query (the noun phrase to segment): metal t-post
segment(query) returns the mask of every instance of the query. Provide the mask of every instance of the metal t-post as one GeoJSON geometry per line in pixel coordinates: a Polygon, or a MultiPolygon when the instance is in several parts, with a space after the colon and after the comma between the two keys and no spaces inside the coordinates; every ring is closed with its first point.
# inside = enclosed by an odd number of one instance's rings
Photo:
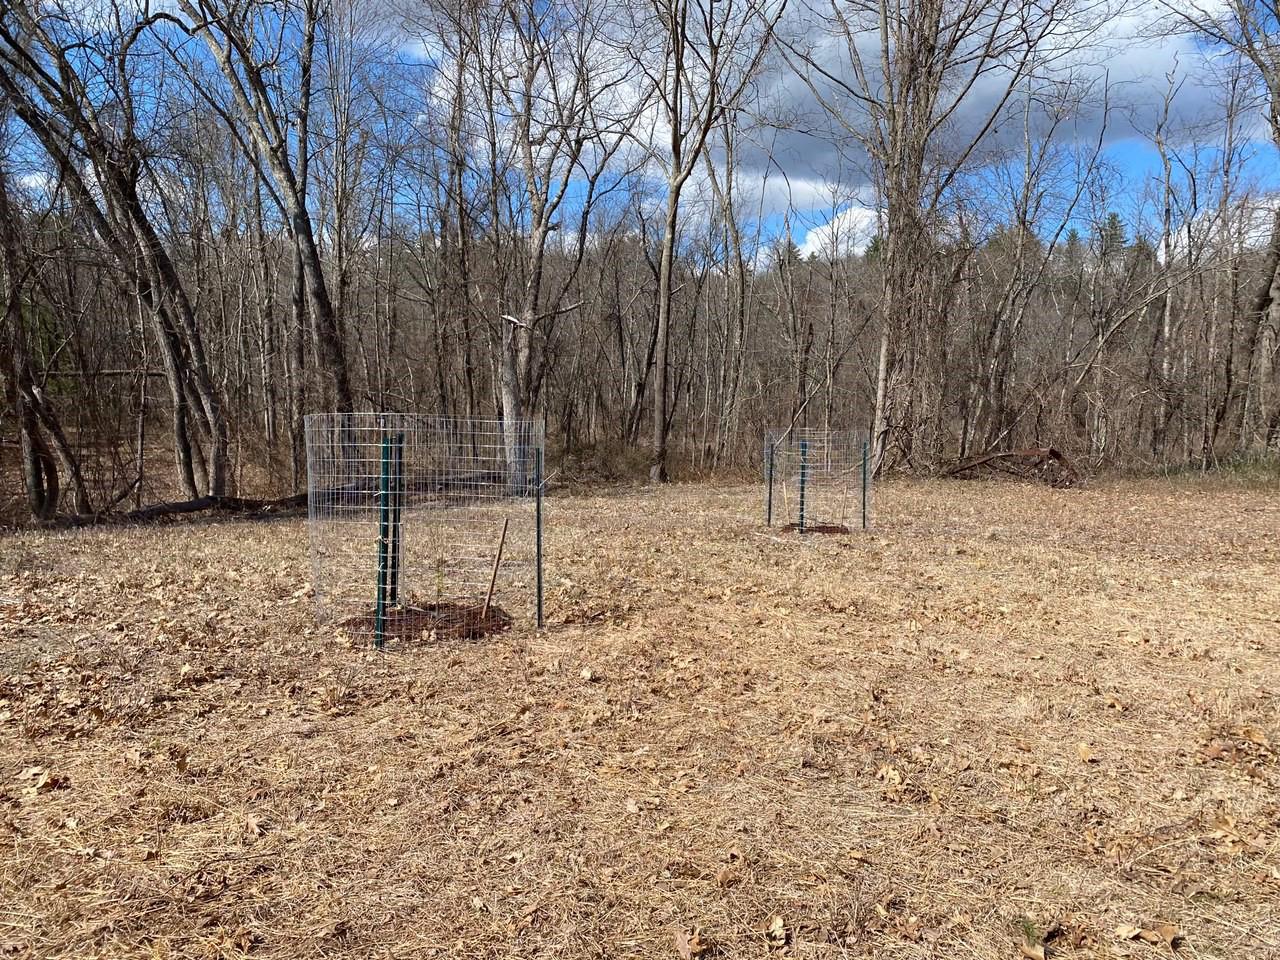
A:
{"type": "Polygon", "coordinates": [[[766,526],[772,526],[775,459],[775,445],[767,436],[766,441],[766,450],[767,462],[766,467],[767,477],[766,526]]]}
{"type": "Polygon", "coordinates": [[[805,529],[806,519],[806,501],[808,442],[803,440],[799,442],[800,462],[799,487],[799,531],[803,533],[805,529]]]}
{"type": "Polygon", "coordinates": [[[538,630],[544,627],[544,584],[543,561],[543,451],[540,447],[535,449],[534,460],[535,512],[536,594],[536,623],[538,630]]]}
{"type": "Polygon", "coordinates": [[[375,613],[375,646],[381,648],[384,644],[389,572],[390,504],[392,445],[390,436],[384,435],[381,444],[379,487],[379,525],[377,575],[377,591],[375,613]]]}
{"type": "Polygon", "coordinates": [[[392,460],[390,488],[391,498],[389,565],[389,580],[388,601],[393,607],[399,603],[399,585],[403,554],[402,519],[402,507],[405,489],[404,476],[404,433],[400,432],[395,436],[392,460]]]}
{"type": "Polygon", "coordinates": [[[868,495],[869,473],[869,447],[868,442],[864,440],[862,444],[861,487],[861,515],[862,529],[866,530],[868,526],[868,495]]]}

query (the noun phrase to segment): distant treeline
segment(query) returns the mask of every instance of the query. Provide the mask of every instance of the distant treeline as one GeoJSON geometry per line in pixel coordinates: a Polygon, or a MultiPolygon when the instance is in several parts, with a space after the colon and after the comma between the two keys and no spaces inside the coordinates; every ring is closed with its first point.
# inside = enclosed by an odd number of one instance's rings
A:
{"type": "Polygon", "coordinates": [[[1280,210],[1257,190],[1252,165],[1260,113],[1280,145],[1280,113],[1265,100],[1280,78],[1246,40],[1267,23],[1263,5],[1243,0],[1219,21],[1161,25],[1195,33],[1218,53],[1212,116],[1180,117],[1172,78],[1167,99],[1140,120],[1159,171],[1136,186],[1109,165],[1104,140],[1116,106],[1104,79],[1084,80],[1063,49],[1095,42],[1098,4],[1025,6],[974,0],[786,5],[774,0],[404,2],[393,14],[374,0],[176,0],[171,4],[57,1],[0,4],[0,345],[5,401],[1,477],[21,485],[32,517],[124,510],[160,499],[290,494],[306,483],[301,418],[310,411],[356,409],[546,419],[551,449],[579,470],[667,473],[742,469],[758,462],[764,428],[792,423],[860,429],[871,435],[876,469],[928,470],[1000,448],[1055,447],[1084,468],[1188,466],[1280,446],[1280,210]],[[858,176],[827,184],[830,223],[807,237],[762,202],[787,159],[767,152],[778,133],[819,128],[858,176]],[[778,108],[771,88],[807,90],[806,114],[778,108]]]}

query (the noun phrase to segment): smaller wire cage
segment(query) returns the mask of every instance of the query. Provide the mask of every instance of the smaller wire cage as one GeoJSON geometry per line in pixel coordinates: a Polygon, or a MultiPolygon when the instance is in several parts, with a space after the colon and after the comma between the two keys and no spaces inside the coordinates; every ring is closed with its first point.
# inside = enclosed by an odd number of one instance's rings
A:
{"type": "Polygon", "coordinates": [[[310,414],[305,421],[308,474],[308,528],[318,620],[334,624],[351,637],[383,646],[388,640],[409,640],[432,636],[473,638],[503,629],[519,618],[543,624],[542,534],[545,439],[541,422],[385,413],[310,414]]]}
{"type": "Polygon", "coordinates": [[[871,518],[870,446],[866,434],[857,431],[802,427],[768,429],[765,433],[763,455],[766,525],[803,533],[845,534],[870,528],[871,518]]]}

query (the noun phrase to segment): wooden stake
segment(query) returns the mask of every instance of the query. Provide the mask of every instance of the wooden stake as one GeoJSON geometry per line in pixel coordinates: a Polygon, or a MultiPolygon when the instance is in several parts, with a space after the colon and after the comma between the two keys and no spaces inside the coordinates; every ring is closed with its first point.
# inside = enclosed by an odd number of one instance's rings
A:
{"type": "Polygon", "coordinates": [[[493,566],[489,585],[482,610],[481,621],[487,620],[487,615],[495,588],[497,576],[501,560],[508,528],[509,518],[504,518],[500,539],[497,549],[493,566]]]}
{"type": "Polygon", "coordinates": [[[839,517],[839,525],[843,528],[845,517],[849,474],[851,470],[844,472],[841,495],[839,517]]]}
{"type": "Polygon", "coordinates": [[[791,524],[791,517],[789,511],[789,499],[787,491],[788,477],[784,472],[781,484],[781,488],[783,503],[784,515],[786,524],[791,524]]]}

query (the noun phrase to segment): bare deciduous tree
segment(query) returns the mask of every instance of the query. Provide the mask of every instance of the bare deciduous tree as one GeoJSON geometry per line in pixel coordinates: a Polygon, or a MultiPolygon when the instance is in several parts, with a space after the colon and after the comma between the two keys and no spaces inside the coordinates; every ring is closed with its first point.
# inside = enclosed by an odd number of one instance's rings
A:
{"type": "Polygon", "coordinates": [[[637,9],[638,14],[652,13],[651,25],[635,23],[640,66],[660,108],[660,129],[655,129],[654,157],[666,176],[665,214],[661,228],[657,278],[657,315],[655,320],[654,401],[650,478],[655,483],[667,480],[668,438],[670,428],[669,365],[672,302],[681,198],[688,180],[696,171],[712,130],[720,123],[729,122],[772,45],[773,32],[786,7],[785,0],[653,0],[637,9]]]}

